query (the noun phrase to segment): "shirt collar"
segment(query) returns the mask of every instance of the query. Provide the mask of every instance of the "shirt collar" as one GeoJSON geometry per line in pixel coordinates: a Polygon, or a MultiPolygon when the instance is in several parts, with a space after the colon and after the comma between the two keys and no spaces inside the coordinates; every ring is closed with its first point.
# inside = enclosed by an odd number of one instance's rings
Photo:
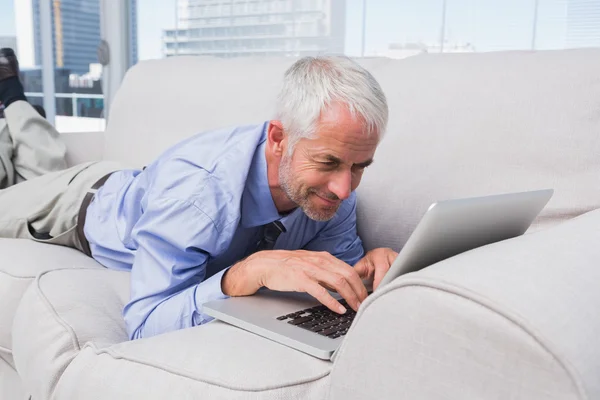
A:
{"type": "Polygon", "coordinates": [[[249,170],[244,191],[242,196],[241,219],[242,227],[247,228],[261,226],[282,218],[277,209],[274,203],[269,186],[267,172],[267,167],[265,151],[266,147],[266,132],[268,128],[268,122],[264,128],[260,143],[257,147],[249,170]]]}

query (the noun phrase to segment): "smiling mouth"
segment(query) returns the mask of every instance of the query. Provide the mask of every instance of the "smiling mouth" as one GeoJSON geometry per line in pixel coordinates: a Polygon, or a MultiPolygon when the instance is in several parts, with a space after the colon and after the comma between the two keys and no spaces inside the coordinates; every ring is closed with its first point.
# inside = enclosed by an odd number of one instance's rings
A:
{"type": "Polygon", "coordinates": [[[315,193],[315,197],[316,196],[323,201],[332,206],[338,205],[339,204],[339,200],[332,200],[319,195],[315,193]]]}

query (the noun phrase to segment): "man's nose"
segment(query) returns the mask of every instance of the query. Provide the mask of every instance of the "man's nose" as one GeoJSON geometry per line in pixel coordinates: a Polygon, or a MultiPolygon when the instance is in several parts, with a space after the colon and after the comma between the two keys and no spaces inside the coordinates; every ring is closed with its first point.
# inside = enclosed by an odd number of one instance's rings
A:
{"type": "Polygon", "coordinates": [[[351,191],[352,180],[352,176],[351,171],[342,170],[335,173],[330,182],[328,186],[329,191],[334,194],[340,199],[343,200],[347,199],[350,195],[351,191]]]}

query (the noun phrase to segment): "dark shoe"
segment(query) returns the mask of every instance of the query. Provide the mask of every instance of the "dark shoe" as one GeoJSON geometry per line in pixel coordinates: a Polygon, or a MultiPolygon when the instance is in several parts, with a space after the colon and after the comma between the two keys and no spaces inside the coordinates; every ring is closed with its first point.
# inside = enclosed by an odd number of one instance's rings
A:
{"type": "Polygon", "coordinates": [[[9,48],[2,48],[0,51],[0,81],[8,78],[15,77],[19,77],[19,64],[16,56],[13,50],[9,48]]]}
{"type": "Polygon", "coordinates": [[[45,110],[42,106],[38,105],[33,105],[33,108],[44,118],[46,118],[46,114],[45,110]]]}

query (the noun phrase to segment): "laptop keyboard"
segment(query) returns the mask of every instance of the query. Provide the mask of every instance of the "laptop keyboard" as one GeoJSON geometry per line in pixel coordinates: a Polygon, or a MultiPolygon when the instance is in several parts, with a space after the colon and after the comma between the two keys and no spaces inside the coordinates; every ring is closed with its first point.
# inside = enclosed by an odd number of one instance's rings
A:
{"type": "Polygon", "coordinates": [[[343,305],[347,310],[345,314],[339,314],[332,311],[322,305],[306,309],[289,314],[277,317],[278,320],[286,322],[290,324],[333,339],[337,338],[346,334],[356,314],[356,312],[349,307],[343,298],[338,302],[343,305]]]}

